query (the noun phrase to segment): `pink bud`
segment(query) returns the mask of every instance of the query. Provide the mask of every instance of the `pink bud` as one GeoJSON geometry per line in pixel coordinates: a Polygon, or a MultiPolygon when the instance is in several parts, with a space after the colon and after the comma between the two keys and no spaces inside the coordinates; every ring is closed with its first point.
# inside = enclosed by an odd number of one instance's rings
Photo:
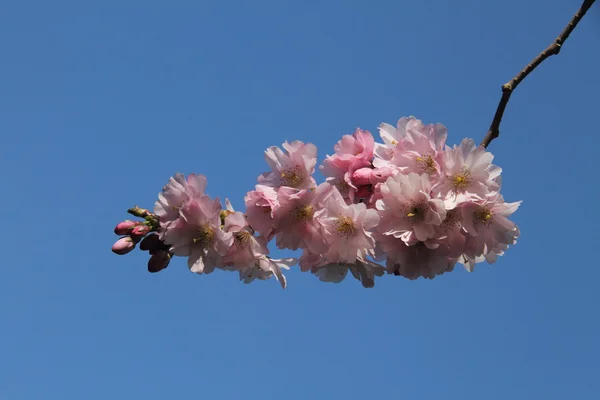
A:
{"type": "Polygon", "coordinates": [[[363,185],[367,185],[371,183],[371,175],[373,171],[371,168],[361,168],[357,170],[352,174],[352,182],[356,185],[360,186],[363,185]]]}
{"type": "Polygon", "coordinates": [[[132,238],[139,241],[139,239],[143,238],[150,230],[150,226],[144,224],[134,227],[130,234],[132,238]]]}
{"type": "Polygon", "coordinates": [[[366,186],[362,186],[358,187],[358,188],[355,195],[358,198],[366,198],[372,195],[372,187],[369,185],[364,185],[366,186]]]}
{"type": "Polygon", "coordinates": [[[395,171],[395,169],[393,168],[386,167],[382,168],[377,168],[372,171],[371,180],[371,184],[381,183],[387,180],[387,178],[393,175],[395,171]]]}
{"type": "Polygon", "coordinates": [[[128,237],[123,237],[116,241],[112,247],[112,251],[117,254],[119,255],[123,255],[128,253],[134,249],[136,243],[131,237],[127,236],[128,237]]]}
{"type": "Polygon", "coordinates": [[[121,222],[116,226],[114,230],[115,234],[120,235],[126,235],[130,233],[133,228],[141,224],[141,222],[137,221],[126,220],[121,222]]]}
{"type": "Polygon", "coordinates": [[[171,254],[167,251],[161,250],[153,254],[148,262],[148,271],[152,273],[158,272],[166,268],[169,263],[171,258],[171,254]]]}

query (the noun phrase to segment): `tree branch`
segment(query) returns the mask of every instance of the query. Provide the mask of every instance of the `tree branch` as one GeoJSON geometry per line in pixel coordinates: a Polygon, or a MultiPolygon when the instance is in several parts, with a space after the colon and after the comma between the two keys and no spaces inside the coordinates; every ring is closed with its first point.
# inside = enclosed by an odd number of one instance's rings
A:
{"type": "Polygon", "coordinates": [[[584,0],[580,8],[555,40],[511,80],[502,86],[502,95],[492,122],[488,131],[480,145],[486,148],[493,140],[499,136],[499,128],[504,112],[512,93],[521,82],[537,67],[545,60],[551,56],[559,54],[562,46],[574,29],[595,1],[596,0],[584,0]]]}

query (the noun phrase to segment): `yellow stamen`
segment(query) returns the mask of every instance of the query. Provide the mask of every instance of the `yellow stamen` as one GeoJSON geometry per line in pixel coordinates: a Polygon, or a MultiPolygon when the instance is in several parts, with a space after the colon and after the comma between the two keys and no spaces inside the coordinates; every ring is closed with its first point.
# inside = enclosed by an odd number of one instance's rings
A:
{"type": "Polygon", "coordinates": [[[453,183],[456,189],[464,189],[467,187],[470,182],[470,172],[466,170],[462,172],[457,174],[456,174],[452,177],[453,183]]]}
{"type": "Polygon", "coordinates": [[[489,209],[485,208],[483,209],[475,212],[474,215],[477,220],[481,223],[487,226],[489,226],[491,223],[493,219],[493,214],[489,209]]]}
{"type": "Polygon", "coordinates": [[[335,228],[338,234],[348,237],[351,236],[355,236],[357,232],[357,229],[354,223],[353,219],[347,216],[341,216],[335,223],[335,228]]]}
{"type": "Polygon", "coordinates": [[[413,217],[417,214],[410,212],[412,213],[408,213],[407,216],[409,217],[413,217]]]}
{"type": "Polygon", "coordinates": [[[437,171],[433,157],[430,155],[423,155],[425,156],[420,156],[416,158],[417,164],[422,170],[428,173],[432,174],[436,172],[437,171]]]}
{"type": "Polygon", "coordinates": [[[309,205],[304,205],[306,206],[300,206],[296,208],[292,211],[293,218],[298,222],[307,222],[311,220],[313,216],[314,212],[314,211],[313,207],[309,205]]]}
{"type": "Polygon", "coordinates": [[[215,235],[213,230],[211,226],[207,223],[196,229],[197,235],[196,237],[192,239],[193,243],[200,243],[206,245],[212,243],[215,235]]]}
{"type": "Polygon", "coordinates": [[[238,247],[242,247],[247,244],[250,239],[252,238],[252,234],[245,230],[241,230],[243,231],[236,232],[234,235],[235,238],[235,242],[238,247]]]}

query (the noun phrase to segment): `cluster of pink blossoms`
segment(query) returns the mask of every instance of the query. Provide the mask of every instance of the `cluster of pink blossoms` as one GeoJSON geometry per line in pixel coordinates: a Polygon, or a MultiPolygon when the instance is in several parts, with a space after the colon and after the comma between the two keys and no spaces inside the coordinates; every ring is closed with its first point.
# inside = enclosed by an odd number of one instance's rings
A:
{"type": "Polygon", "coordinates": [[[259,176],[257,186],[245,196],[246,213],[235,211],[227,199],[225,210],[218,199],[213,200],[205,194],[206,178],[201,175],[175,175],[160,193],[154,210],[160,224],[157,235],[162,249],[172,255],[188,257],[189,270],[198,273],[211,273],[215,268],[238,271],[242,280],[267,279],[273,276],[285,287],[287,281],[281,271],[296,264],[296,258],[270,259],[267,243],[273,239],[279,249],[302,250],[299,264],[302,271],[309,271],[325,282],[341,282],[349,272],[366,287],[374,287],[375,276],[383,276],[385,272],[411,279],[422,277],[431,279],[453,269],[458,261],[470,271],[482,260],[491,263],[519,238],[519,228],[507,219],[521,203],[506,203],[499,192],[501,185],[500,168],[492,164],[493,155],[469,139],[464,139],[459,146],[446,146],[447,129],[441,124],[425,125],[413,116],[399,119],[396,127],[383,123],[379,128],[382,143],[376,143],[371,132],[358,129],[351,135],[344,135],[334,148],[335,154],[327,156],[320,168],[327,181],[317,185],[313,176],[317,162],[317,150],[314,145],[296,141],[267,149],[264,156],[271,170],[259,176]]]}

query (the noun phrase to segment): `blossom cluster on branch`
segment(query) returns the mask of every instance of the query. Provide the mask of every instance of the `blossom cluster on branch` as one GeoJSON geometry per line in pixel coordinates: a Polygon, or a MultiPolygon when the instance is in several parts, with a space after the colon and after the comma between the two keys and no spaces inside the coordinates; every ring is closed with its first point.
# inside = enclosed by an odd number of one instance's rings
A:
{"type": "Polygon", "coordinates": [[[206,193],[207,177],[197,174],[175,174],[159,194],[153,213],[137,207],[128,211],[146,221],[124,221],[115,227],[115,233],[124,236],[112,246],[115,253],[126,254],[139,242],[142,250],[151,252],[148,270],[154,273],[165,268],[173,256],[187,257],[189,271],[206,275],[216,270],[237,271],[244,282],[273,277],[285,288],[286,279],[282,272],[298,263],[302,271],[309,271],[325,282],[340,282],[350,273],[366,287],[373,287],[375,279],[387,273],[411,279],[432,278],[454,269],[456,263],[462,263],[469,272],[481,261],[495,262],[519,236],[519,228],[507,218],[518,209],[520,202],[506,203],[501,194],[501,168],[493,164],[493,155],[468,137],[452,147],[446,145],[447,129],[441,124],[426,124],[412,116],[400,118],[396,126],[384,123],[378,127],[382,143],[377,143],[369,131],[358,129],[351,135],[344,135],[319,167],[326,180],[318,185],[314,177],[317,164],[317,148],[312,144],[298,141],[270,147],[265,152],[265,159],[271,170],[258,176],[256,187],[245,196],[245,212],[235,211],[227,198],[224,209],[219,199],[213,199],[206,193]],[[268,243],[275,238],[276,248],[303,251],[299,258],[274,259],[269,257],[268,243]]]}

